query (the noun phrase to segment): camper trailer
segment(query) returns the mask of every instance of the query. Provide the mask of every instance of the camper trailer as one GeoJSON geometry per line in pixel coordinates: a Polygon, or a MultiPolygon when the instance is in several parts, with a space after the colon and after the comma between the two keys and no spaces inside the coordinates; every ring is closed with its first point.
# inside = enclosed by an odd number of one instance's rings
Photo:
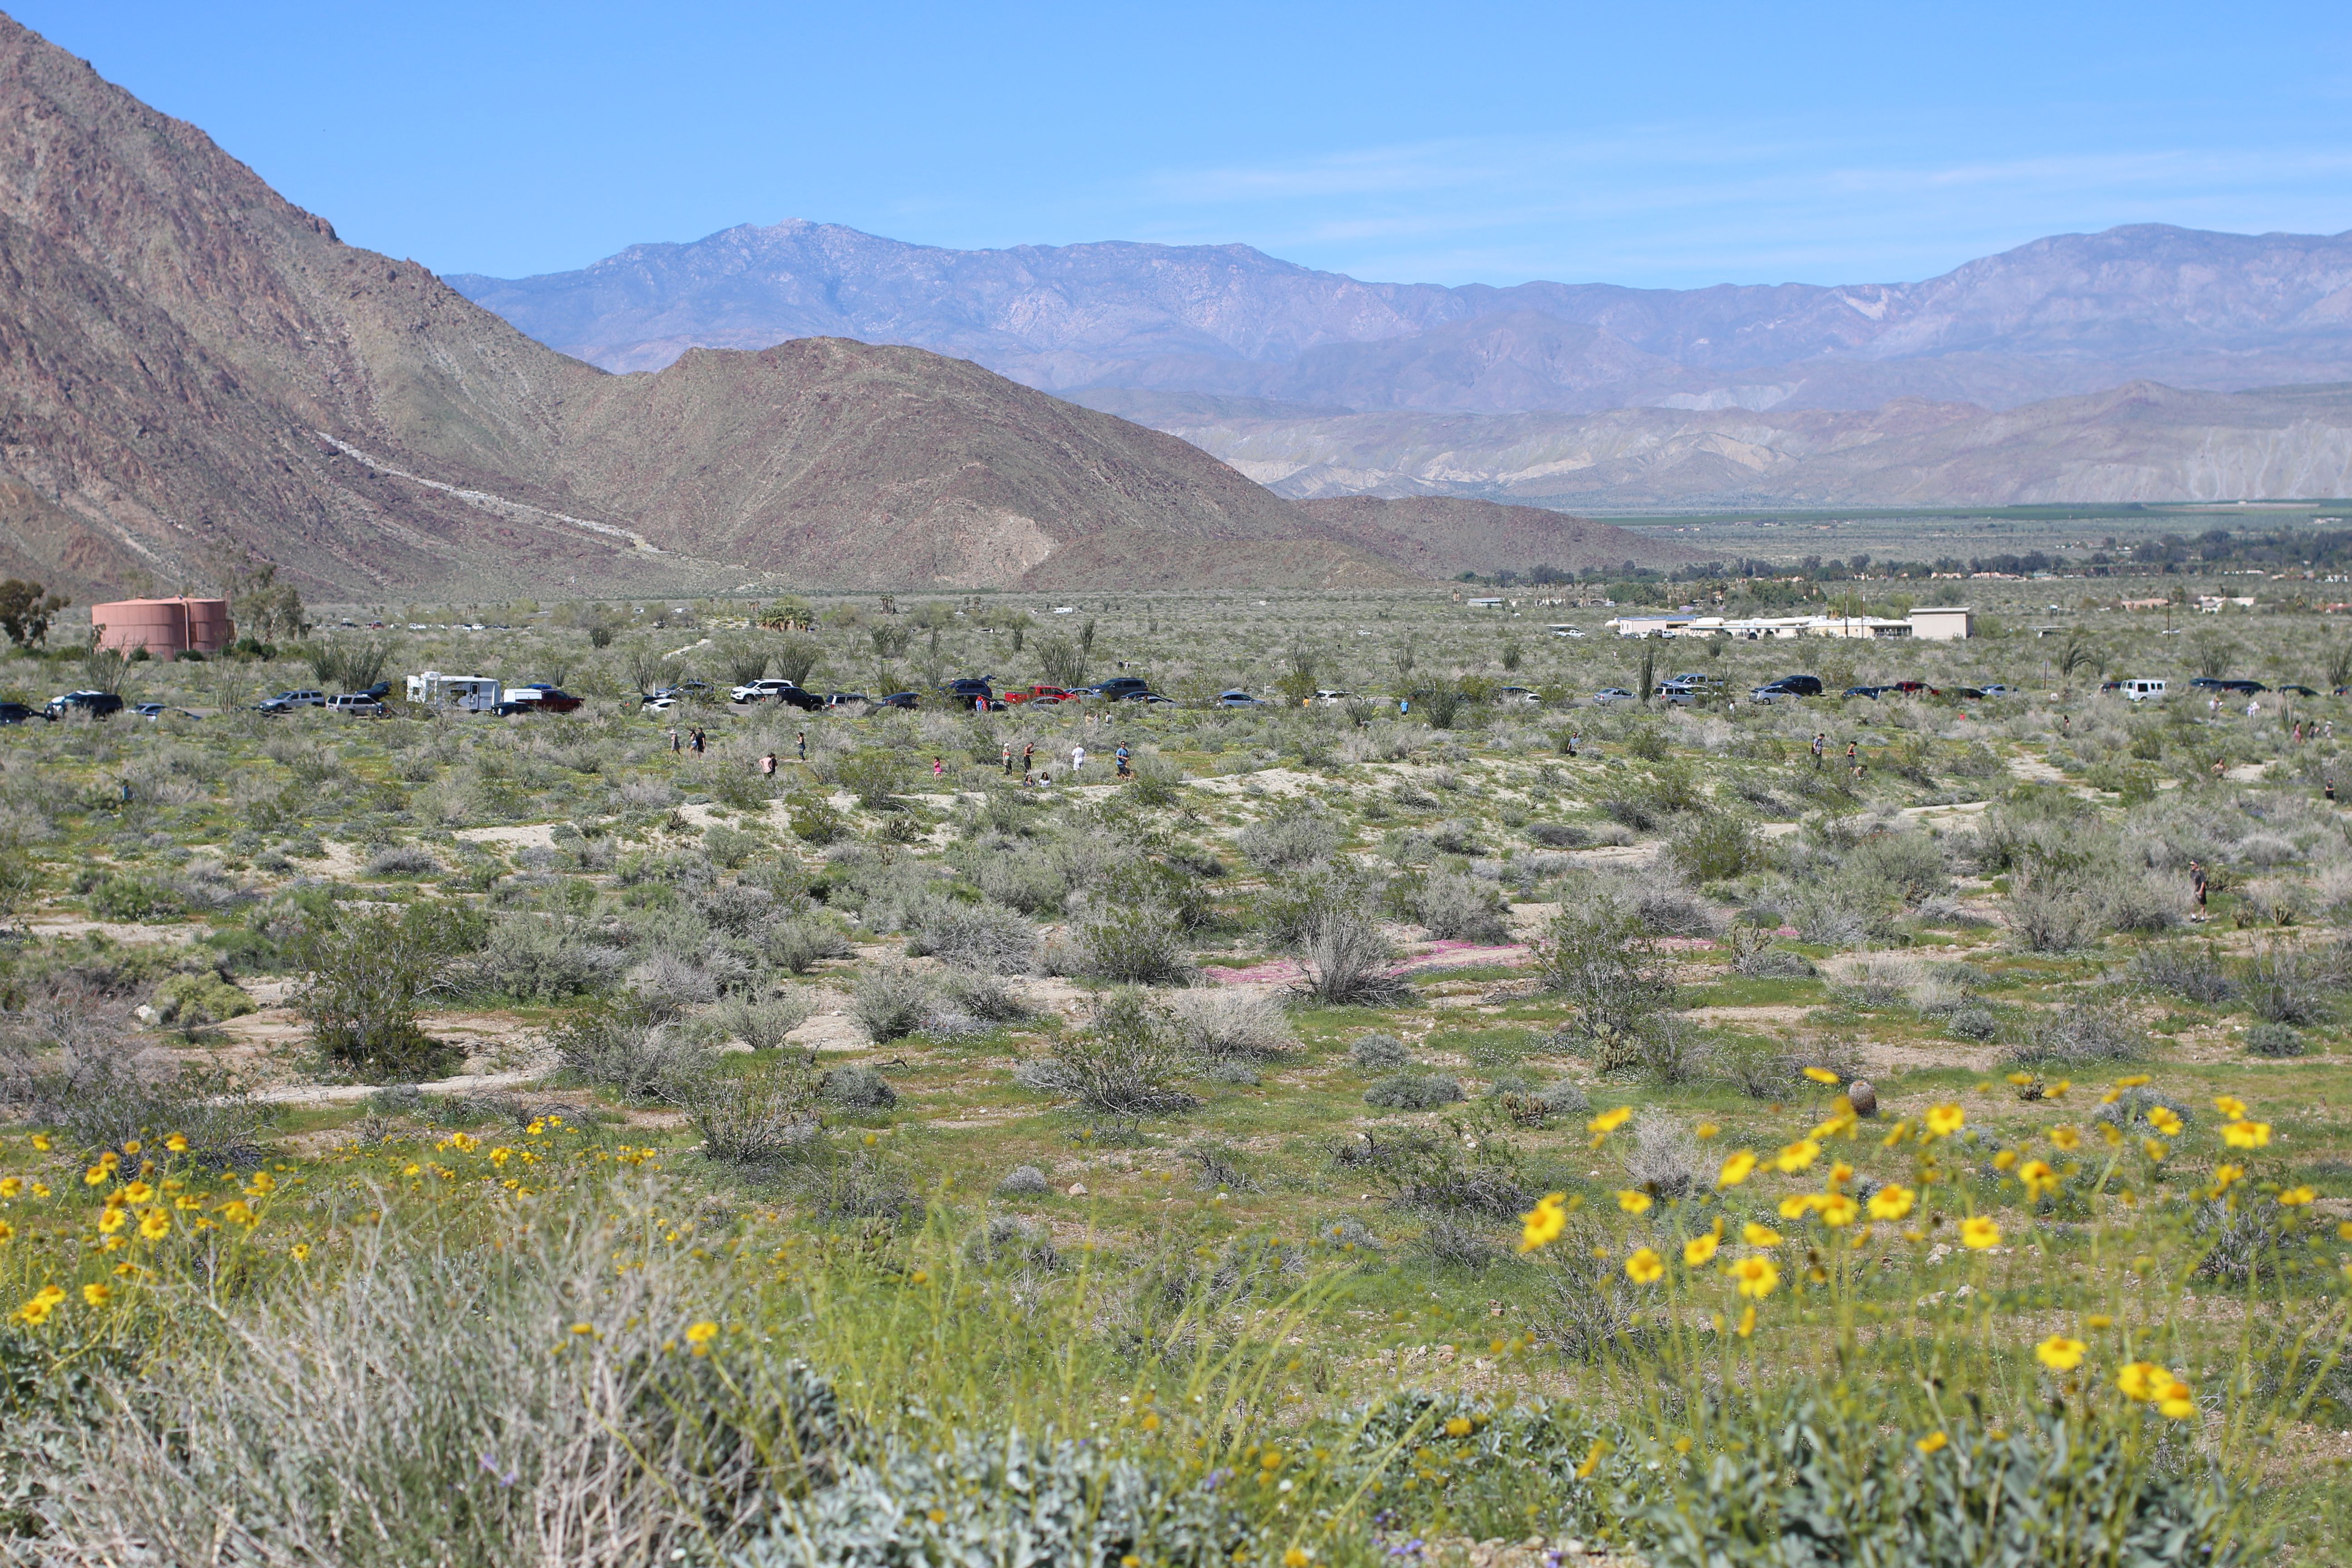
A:
{"type": "Polygon", "coordinates": [[[404,689],[408,702],[433,708],[449,708],[467,711],[488,711],[498,707],[503,700],[503,689],[498,678],[446,674],[433,670],[407,677],[404,689]]]}

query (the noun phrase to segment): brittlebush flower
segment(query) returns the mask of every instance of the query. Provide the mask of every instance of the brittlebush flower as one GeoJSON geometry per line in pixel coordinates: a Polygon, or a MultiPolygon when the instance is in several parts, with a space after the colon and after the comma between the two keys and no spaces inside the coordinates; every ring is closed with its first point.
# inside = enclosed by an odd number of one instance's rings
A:
{"type": "Polygon", "coordinates": [[[1770,1258],[1759,1256],[1750,1256],[1736,1260],[1729,1271],[1741,1296],[1759,1300],[1769,1296],[1776,1289],[1780,1280],[1780,1270],[1770,1258]]]}
{"type": "Polygon", "coordinates": [[[65,1299],[65,1291],[51,1284],[21,1304],[16,1315],[20,1321],[32,1327],[38,1327],[45,1323],[54,1310],[65,1299]]]}
{"type": "Polygon", "coordinates": [[[1716,1254],[1719,1246],[1718,1238],[1710,1234],[1694,1237],[1685,1242],[1683,1251],[1685,1267],[1697,1268],[1708,1262],[1716,1254]]]}
{"type": "Polygon", "coordinates": [[[2151,1126],[2167,1138],[2177,1138],[2181,1132],[2184,1125],[2180,1117],[2168,1107],[2158,1105],[2149,1109],[2147,1119],[2151,1126]]]}
{"type": "Polygon", "coordinates": [[[710,1342],[719,1331],[718,1326],[714,1321],[703,1321],[689,1326],[685,1335],[693,1353],[698,1356],[707,1355],[710,1342]]]}
{"type": "Polygon", "coordinates": [[[168,1212],[159,1207],[147,1210],[141,1217],[140,1231],[141,1236],[150,1241],[159,1240],[171,1233],[172,1224],[168,1212]]]}
{"type": "Polygon", "coordinates": [[[1566,1217],[1565,1193],[1554,1192],[1538,1200],[1534,1208],[1523,1215],[1523,1233],[1519,1248],[1522,1253],[1531,1252],[1557,1239],[1564,1229],[1566,1217]]]}
{"type": "Polygon", "coordinates": [[[1930,1108],[1924,1120],[1926,1131],[1931,1136],[1948,1137],[1959,1131],[1965,1126],[1966,1115],[1964,1108],[1956,1103],[1943,1103],[1930,1108]]]}
{"type": "Polygon", "coordinates": [[[2078,1148],[2082,1142],[2082,1134],[2079,1128],[2066,1123],[2052,1127],[2048,1133],[2051,1143],[2061,1151],[2071,1152],[2078,1148]]]}
{"type": "Polygon", "coordinates": [[[2031,1196],[2037,1199],[2055,1192],[2061,1184],[2056,1172],[2045,1160],[2034,1159],[2026,1162],[2018,1168],[2017,1176],[2031,1196]]]}
{"type": "Polygon", "coordinates": [[[13,1239],[15,1235],[14,1227],[7,1222],[0,1219],[0,1244],[4,1244],[13,1239]]]}
{"type": "Polygon", "coordinates": [[[1785,1197],[1778,1206],[1778,1212],[1783,1219],[1793,1221],[1802,1219],[1814,1211],[1821,1200],[1819,1194],[1799,1194],[1785,1197]]]}
{"type": "Polygon", "coordinates": [[[1989,1217],[1978,1216],[1964,1220],[1959,1230],[1963,1246],[1972,1249],[1984,1250],[1998,1246],[2001,1239],[2001,1233],[1998,1225],[1989,1217]]]}
{"type": "Polygon", "coordinates": [[[1911,1212],[1916,1202],[1915,1192],[1898,1184],[1890,1184],[1872,1195],[1867,1207],[1873,1218],[1890,1222],[1901,1220],[1911,1212]]]}
{"type": "Polygon", "coordinates": [[[1829,1069],[1819,1067],[1808,1067],[1803,1069],[1804,1076],[1816,1082],[1827,1085],[1834,1085],[1841,1081],[1838,1074],[1829,1069]]]}
{"type": "Polygon", "coordinates": [[[1927,1435],[1915,1442],[1915,1449],[1923,1456],[1930,1456],[1941,1450],[1948,1445],[1948,1438],[1945,1433],[1937,1431],[1927,1435]]]}
{"type": "Polygon", "coordinates": [[[2036,1357],[2044,1365],[2057,1372],[2071,1372],[2080,1364],[2088,1347],[2083,1341],[2053,1333],[2036,1346],[2036,1357]]]}
{"type": "Polygon", "coordinates": [[[1775,1161],[1777,1167],[1785,1173],[1796,1173],[1808,1168],[1819,1158],[1820,1146],[1809,1138],[1788,1145],[1780,1151],[1775,1161]]]}
{"type": "Polygon", "coordinates": [[[121,1201],[132,1205],[145,1204],[152,1197],[154,1189],[145,1181],[133,1181],[121,1189],[120,1195],[121,1201]]]}
{"type": "Polygon", "coordinates": [[[1816,1206],[1818,1217],[1824,1226],[1833,1228],[1841,1228],[1852,1224],[1861,1215],[1861,1206],[1851,1195],[1842,1193],[1832,1193],[1820,1197],[1816,1206]]]}
{"type": "Polygon", "coordinates": [[[1633,1252],[1627,1259],[1623,1267],[1627,1277],[1638,1284],[1651,1284],[1662,1278],[1664,1272],[1664,1262],[1654,1249],[1644,1247],[1633,1252]]]}
{"type": "Polygon", "coordinates": [[[2283,1191],[2276,1195],[2279,1205],[2291,1207],[2305,1205],[2314,1202],[2317,1195],[2315,1189],[2308,1185],[2303,1185],[2283,1191]]]}
{"type": "Polygon", "coordinates": [[[110,1236],[121,1228],[128,1219],[128,1211],[119,1206],[110,1206],[102,1210],[97,1223],[97,1228],[103,1234],[110,1236]]]}
{"type": "Polygon", "coordinates": [[[1996,1154],[1992,1163],[1995,1168],[2006,1173],[2013,1170],[2017,1165],[2021,1156],[2018,1151],[2004,1149],[1996,1154]]]}
{"type": "Polygon", "coordinates": [[[1588,1130],[1597,1136],[1605,1136],[1625,1123],[1633,1115],[1631,1106],[1623,1106],[1601,1113],[1588,1121],[1588,1130]]]}
{"type": "Polygon", "coordinates": [[[1647,1193],[1634,1189],[1618,1190],[1615,1194],[1619,1207],[1625,1213],[1637,1215],[1647,1212],[1653,1205],[1653,1200],[1647,1193]]]}
{"type": "Polygon", "coordinates": [[[184,1133],[174,1132],[166,1136],[163,1146],[171,1152],[186,1152],[190,1147],[189,1141],[184,1133]]]}
{"type": "Polygon", "coordinates": [[[1742,1239],[1749,1246],[1759,1247],[1770,1247],[1780,1246],[1783,1238],[1779,1233],[1759,1223],[1748,1222],[1742,1227],[1742,1239]]]}
{"type": "Polygon", "coordinates": [[[2272,1131],[2269,1123],[2242,1119],[2222,1125],[2221,1131],[2225,1143],[2233,1148],[2260,1149],[2268,1146],[2272,1131]]]}
{"type": "Polygon", "coordinates": [[[0,1179],[0,1199],[14,1199],[19,1196],[25,1188],[22,1178],[11,1176],[0,1179]]]}
{"type": "Polygon", "coordinates": [[[1756,1168],[1758,1162],[1756,1156],[1748,1151],[1741,1150],[1726,1158],[1719,1171],[1717,1182],[1717,1188],[1726,1188],[1738,1185],[1748,1180],[1756,1168]]]}
{"type": "Polygon", "coordinates": [[[81,1294],[86,1303],[92,1307],[100,1306],[110,1300],[112,1292],[110,1287],[102,1283],[94,1282],[83,1285],[81,1294]]]}
{"type": "Polygon", "coordinates": [[[2216,1097],[2213,1103],[2218,1112],[2224,1117],[2233,1120],[2243,1120],[2247,1115],[2247,1107],[2242,1100],[2233,1096],[2216,1097]]]}

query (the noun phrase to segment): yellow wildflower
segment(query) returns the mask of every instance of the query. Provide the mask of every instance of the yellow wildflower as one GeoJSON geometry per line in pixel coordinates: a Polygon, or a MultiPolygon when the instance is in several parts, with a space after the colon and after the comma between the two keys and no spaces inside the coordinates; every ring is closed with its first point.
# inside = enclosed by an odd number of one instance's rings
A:
{"type": "Polygon", "coordinates": [[[103,1234],[110,1236],[121,1228],[128,1219],[128,1211],[119,1206],[110,1206],[103,1209],[97,1222],[97,1228],[103,1234]]]}
{"type": "Polygon", "coordinates": [[[1717,1188],[1726,1188],[1738,1185],[1745,1182],[1754,1171],[1758,1163],[1755,1155],[1748,1151],[1741,1150],[1727,1157],[1721,1165],[1717,1182],[1717,1188]]]}
{"type": "Polygon", "coordinates": [[[1818,1144],[1809,1138],[1785,1146],[1776,1157],[1775,1164],[1784,1173],[1794,1173],[1809,1168],[1817,1159],[1821,1152],[1818,1144]]]}
{"type": "Polygon", "coordinates": [[[718,1325],[714,1321],[703,1321],[691,1325],[685,1332],[693,1354],[698,1356],[707,1355],[709,1343],[719,1331],[718,1325]]]}
{"type": "Polygon", "coordinates": [[[2143,1141],[2143,1153],[2152,1162],[2161,1162],[2169,1154],[2169,1145],[2161,1140],[2155,1138],[2149,1138],[2143,1141]]]}
{"type": "Polygon", "coordinates": [[[2281,1192],[2276,1198],[2280,1205],[2291,1207],[2309,1205],[2315,1201],[2317,1195],[2315,1189],[2308,1185],[2302,1185],[2281,1192]]]}
{"type": "Polygon", "coordinates": [[[2271,1126],[2267,1123],[2241,1119],[2222,1125],[2221,1131],[2225,1143],[2233,1148],[2259,1149],[2266,1147],[2270,1142],[2271,1126]]]}
{"type": "Polygon", "coordinates": [[[48,1136],[42,1133],[35,1133],[30,1136],[31,1146],[37,1152],[46,1152],[52,1151],[52,1142],[48,1136]]]}
{"type": "Polygon", "coordinates": [[[1534,1208],[1523,1216],[1523,1234],[1519,1249],[1522,1253],[1533,1251],[1556,1240],[1564,1229],[1566,1215],[1564,1193],[1554,1192],[1538,1200],[1534,1208]]]}
{"type": "Polygon", "coordinates": [[[1816,1082],[1827,1085],[1834,1085],[1841,1081],[1839,1075],[1832,1071],[1820,1067],[1808,1067],[1803,1069],[1803,1075],[1816,1082]]]}
{"type": "Polygon", "coordinates": [[[1599,1463],[1609,1449],[1604,1440],[1595,1439],[1585,1458],[1578,1466],[1575,1472],[1579,1479],[1589,1479],[1597,1469],[1599,1463]]]}
{"type": "Polygon", "coordinates": [[[1966,1115],[1964,1108],[1955,1103],[1943,1103],[1930,1108],[1925,1118],[1926,1130],[1930,1136],[1948,1137],[1959,1131],[1965,1124],[1966,1115]]]}
{"type": "Polygon", "coordinates": [[[1768,1248],[1780,1245],[1783,1238],[1779,1233],[1765,1226],[1755,1222],[1748,1222],[1742,1227],[1742,1239],[1749,1246],[1768,1248]]]}
{"type": "Polygon", "coordinates": [[[81,1294],[87,1305],[96,1307],[104,1304],[111,1297],[111,1288],[102,1283],[94,1282],[83,1285],[81,1294]]]}
{"type": "Polygon", "coordinates": [[[2037,1199],[2056,1192],[2061,1184],[2056,1171],[2045,1161],[2035,1159],[2025,1163],[2017,1170],[2019,1178],[2030,1195],[2037,1199]]]}
{"type": "Polygon", "coordinates": [[[1811,1214],[1821,1202],[1819,1194],[1799,1194],[1790,1195],[1780,1201],[1778,1211],[1781,1218],[1788,1220],[1800,1220],[1811,1214]]]}
{"type": "Polygon", "coordinates": [[[1983,1250],[1998,1246],[2001,1240],[2001,1233],[1998,1225],[1989,1217],[1976,1216],[1965,1220],[1959,1229],[1963,1245],[1971,1249],[1983,1250]]]}
{"type": "Polygon", "coordinates": [[[1818,1217],[1824,1226],[1836,1228],[1850,1225],[1861,1215],[1861,1206],[1851,1195],[1842,1193],[1832,1193],[1822,1196],[1817,1205],[1818,1217]]]}
{"type": "Polygon", "coordinates": [[[2246,1173],[2242,1167],[2232,1163],[2224,1163],[2215,1167],[2213,1193],[2218,1195],[2224,1192],[2231,1185],[2244,1179],[2246,1173]]]}
{"type": "Polygon", "coordinates": [[[142,1216],[139,1229],[142,1237],[150,1241],[159,1240],[170,1234],[172,1227],[169,1213],[161,1207],[148,1209],[142,1216]]]}
{"type": "Polygon", "coordinates": [[[2053,1146],[2063,1151],[2071,1152],[2078,1148],[2083,1141],[2080,1129],[2072,1125],[2061,1124],[2050,1129],[2048,1136],[2053,1146]]]}
{"type": "Polygon", "coordinates": [[[1739,1259],[1731,1266],[1730,1272],[1740,1296],[1759,1300],[1769,1296],[1778,1288],[1780,1270],[1770,1258],[1759,1256],[1749,1256],[1739,1259]]]}
{"type": "Polygon", "coordinates": [[[1709,1234],[1691,1238],[1684,1245],[1684,1258],[1686,1267],[1698,1268],[1708,1262],[1716,1254],[1719,1246],[1718,1237],[1709,1234]]]}
{"type": "Polygon", "coordinates": [[[2150,1108],[2147,1117],[2148,1121],[2159,1133],[2168,1138],[2177,1138],[2182,1131],[2184,1123],[2179,1114],[2168,1107],[2158,1105],[2150,1108]]]}
{"type": "Polygon", "coordinates": [[[1995,1168],[2004,1173],[2013,1170],[2021,1157],[2019,1151],[2005,1149],[1999,1152],[1995,1156],[1992,1163],[1995,1168]]]}
{"type": "Polygon", "coordinates": [[[1872,1195],[1867,1207],[1873,1218],[1888,1221],[1900,1221],[1911,1212],[1916,1203],[1916,1193],[1899,1184],[1889,1184],[1872,1195]]]}
{"type": "Polygon", "coordinates": [[[1650,1247],[1644,1247],[1633,1252],[1627,1259],[1623,1267],[1627,1277],[1638,1284],[1650,1284],[1660,1279],[1664,1271],[1664,1262],[1657,1253],[1650,1247]]]}
{"type": "Polygon", "coordinates": [[[15,1235],[14,1226],[5,1220],[0,1220],[0,1245],[13,1239],[15,1235]]]}
{"type": "Polygon", "coordinates": [[[1647,1212],[1653,1205],[1653,1200],[1647,1193],[1633,1189],[1617,1190],[1615,1196],[1619,1206],[1625,1213],[1637,1215],[1647,1212]]]}
{"type": "Polygon", "coordinates": [[[1588,1130],[1598,1136],[1605,1136],[1622,1125],[1633,1117],[1633,1109],[1629,1106],[1622,1106],[1593,1117],[1588,1123],[1588,1130]]]}
{"type": "Polygon", "coordinates": [[[1456,1416],[1448,1420],[1444,1426],[1445,1434],[1449,1436],[1457,1438],[1469,1436],[1474,1428],[1473,1424],[1467,1417],[1456,1416]]]}
{"type": "Polygon", "coordinates": [[[2053,1333],[2036,1347],[2036,1357],[2044,1365],[2054,1371],[2066,1372],[2074,1370],[2080,1364],[2088,1347],[2083,1341],[2053,1333]]]}
{"type": "Polygon", "coordinates": [[[1921,1456],[1931,1456],[1948,1447],[1948,1439],[1945,1433],[1937,1431],[1930,1433],[1916,1441],[1914,1447],[1921,1456]]]}
{"type": "Polygon", "coordinates": [[[187,1152],[190,1146],[188,1139],[184,1133],[174,1132],[166,1136],[163,1143],[167,1151],[177,1153],[187,1152]]]}
{"type": "Polygon", "coordinates": [[[2224,1117],[2233,1120],[2243,1120],[2247,1114],[2247,1107],[2242,1100],[2233,1096],[2216,1097],[2213,1103],[2218,1112],[2224,1117]]]}

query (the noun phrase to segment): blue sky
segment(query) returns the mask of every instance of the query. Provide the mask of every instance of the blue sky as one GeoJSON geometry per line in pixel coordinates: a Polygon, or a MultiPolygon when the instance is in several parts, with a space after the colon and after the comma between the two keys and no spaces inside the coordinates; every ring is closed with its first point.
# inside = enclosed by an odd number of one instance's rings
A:
{"type": "Polygon", "coordinates": [[[2072,5],[1105,5],[469,4],[364,5],[303,0],[16,0],[8,11],[156,106],[195,123],[349,239],[448,271],[514,275],[573,268],[636,241],[689,239],[734,224],[806,216],[921,242],[965,247],[1112,238],[1247,243],[1292,260],[1376,279],[1507,283],[1535,278],[1683,287],[1722,281],[1906,281],[2042,235],[2147,220],[2242,231],[2352,229],[2352,6],[2337,4],[2072,5]]]}

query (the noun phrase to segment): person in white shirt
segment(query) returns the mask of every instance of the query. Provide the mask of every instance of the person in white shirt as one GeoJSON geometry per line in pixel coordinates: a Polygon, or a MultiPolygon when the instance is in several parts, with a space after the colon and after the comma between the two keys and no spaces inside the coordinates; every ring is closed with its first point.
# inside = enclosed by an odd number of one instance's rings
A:
{"type": "Polygon", "coordinates": [[[1074,745],[1072,753],[1071,771],[1074,775],[1082,770],[1086,758],[1086,747],[1082,744],[1074,745]]]}

